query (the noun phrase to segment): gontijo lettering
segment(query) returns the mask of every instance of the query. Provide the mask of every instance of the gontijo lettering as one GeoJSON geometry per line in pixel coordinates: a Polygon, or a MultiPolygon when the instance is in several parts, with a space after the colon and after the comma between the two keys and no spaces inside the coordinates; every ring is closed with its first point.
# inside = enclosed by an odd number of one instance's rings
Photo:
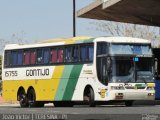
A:
{"type": "Polygon", "coordinates": [[[26,70],[26,76],[48,76],[49,74],[49,69],[48,68],[46,69],[32,69],[26,70]]]}

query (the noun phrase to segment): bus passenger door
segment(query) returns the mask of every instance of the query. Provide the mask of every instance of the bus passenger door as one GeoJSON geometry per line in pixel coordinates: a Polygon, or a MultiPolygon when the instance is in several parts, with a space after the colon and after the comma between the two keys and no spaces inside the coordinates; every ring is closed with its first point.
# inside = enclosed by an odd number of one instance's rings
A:
{"type": "Polygon", "coordinates": [[[96,58],[97,56],[96,61],[97,76],[99,80],[102,84],[103,84],[107,86],[108,84],[108,73],[107,66],[108,68],[107,64],[107,60],[108,50],[109,52],[108,48],[108,44],[105,42],[98,42],[97,45],[97,53],[95,54],[97,54],[96,58]]]}

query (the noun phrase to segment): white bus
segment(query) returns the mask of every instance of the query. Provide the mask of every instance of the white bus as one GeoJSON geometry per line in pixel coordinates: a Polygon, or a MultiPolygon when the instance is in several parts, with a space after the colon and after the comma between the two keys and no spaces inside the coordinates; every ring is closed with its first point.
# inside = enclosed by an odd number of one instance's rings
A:
{"type": "Polygon", "coordinates": [[[53,102],[55,106],[72,106],[77,102],[86,103],[93,107],[97,104],[108,104],[111,102],[125,102],[126,106],[131,106],[134,100],[154,100],[155,96],[155,92],[153,60],[153,56],[150,41],[142,39],[127,37],[99,37],[97,38],[81,37],[67,39],[55,40],[48,42],[36,44],[26,45],[11,44],[6,46],[4,50],[3,69],[2,77],[3,81],[3,97],[7,100],[19,100],[21,107],[43,107],[45,103],[53,102]]]}

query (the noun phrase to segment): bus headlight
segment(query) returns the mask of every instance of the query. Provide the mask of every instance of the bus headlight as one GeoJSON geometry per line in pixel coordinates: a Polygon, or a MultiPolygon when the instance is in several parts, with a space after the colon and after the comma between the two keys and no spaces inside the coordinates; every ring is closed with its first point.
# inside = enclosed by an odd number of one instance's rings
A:
{"type": "Polygon", "coordinates": [[[154,87],[147,87],[147,90],[154,90],[154,87]]]}
{"type": "Polygon", "coordinates": [[[156,94],[152,93],[148,93],[148,96],[154,96],[156,94]]]}
{"type": "Polygon", "coordinates": [[[124,86],[111,86],[111,90],[124,90],[124,86]]]}

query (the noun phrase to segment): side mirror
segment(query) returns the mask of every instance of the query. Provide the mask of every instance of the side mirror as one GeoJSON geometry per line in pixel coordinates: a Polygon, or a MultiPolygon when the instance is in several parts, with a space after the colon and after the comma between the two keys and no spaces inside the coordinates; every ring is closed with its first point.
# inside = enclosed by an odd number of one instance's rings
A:
{"type": "Polygon", "coordinates": [[[154,76],[157,77],[158,77],[158,60],[159,59],[155,58],[154,63],[154,76]]]}

